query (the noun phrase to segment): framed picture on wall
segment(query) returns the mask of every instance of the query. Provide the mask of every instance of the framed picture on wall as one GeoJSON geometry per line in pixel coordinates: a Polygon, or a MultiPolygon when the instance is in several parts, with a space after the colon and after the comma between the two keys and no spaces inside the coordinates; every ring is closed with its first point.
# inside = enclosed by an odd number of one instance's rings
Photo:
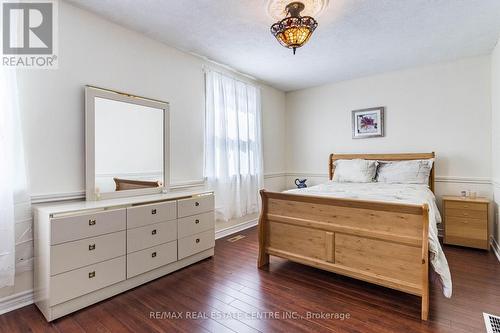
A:
{"type": "Polygon", "coordinates": [[[373,108],[364,109],[356,110],[352,111],[352,137],[355,139],[363,138],[380,137],[384,137],[384,115],[385,107],[375,107],[373,108]]]}

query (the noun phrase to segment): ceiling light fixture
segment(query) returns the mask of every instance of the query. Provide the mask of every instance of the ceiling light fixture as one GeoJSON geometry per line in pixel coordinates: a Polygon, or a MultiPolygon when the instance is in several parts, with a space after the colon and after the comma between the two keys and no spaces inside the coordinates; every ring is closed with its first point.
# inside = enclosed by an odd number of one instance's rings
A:
{"type": "Polygon", "coordinates": [[[279,42],[279,43],[285,47],[293,49],[293,54],[296,54],[296,49],[304,45],[308,41],[318,24],[314,18],[310,16],[300,16],[300,14],[305,8],[304,4],[300,2],[290,2],[285,8],[286,17],[280,21],[271,26],[271,32],[279,42]]]}

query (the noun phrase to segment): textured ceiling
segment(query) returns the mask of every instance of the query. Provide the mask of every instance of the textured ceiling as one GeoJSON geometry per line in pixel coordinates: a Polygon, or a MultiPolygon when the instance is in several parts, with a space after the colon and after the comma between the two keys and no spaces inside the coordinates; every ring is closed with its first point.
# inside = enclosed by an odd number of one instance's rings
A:
{"type": "Polygon", "coordinates": [[[404,68],[486,54],[492,50],[500,34],[500,0],[330,0],[328,6],[318,19],[319,25],[308,44],[298,50],[296,55],[279,45],[269,31],[272,20],[266,13],[267,0],[71,0],[71,2],[124,26],[128,27],[179,49],[201,55],[259,79],[284,91],[294,90],[404,68]]]}

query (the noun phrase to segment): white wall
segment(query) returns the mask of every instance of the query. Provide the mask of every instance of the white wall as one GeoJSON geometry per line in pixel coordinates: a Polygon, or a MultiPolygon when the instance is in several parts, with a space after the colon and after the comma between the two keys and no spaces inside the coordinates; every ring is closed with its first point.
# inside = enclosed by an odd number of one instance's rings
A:
{"type": "Polygon", "coordinates": [[[89,84],[170,102],[171,112],[172,181],[200,180],[203,176],[203,149],[204,87],[202,61],[104,20],[95,15],[62,2],[59,8],[59,69],[50,71],[20,71],[20,97],[24,120],[32,195],[81,191],[85,189],[84,178],[84,85],[89,84]]]}
{"type": "MultiPolygon", "coordinates": [[[[170,102],[171,118],[171,179],[174,183],[203,179],[204,92],[204,75],[201,67],[207,63],[199,58],[184,53],[105,20],[91,13],[70,5],[63,1],[60,5],[59,14],[60,27],[59,32],[59,70],[27,70],[19,72],[20,95],[32,195],[84,191],[84,85],[89,84],[170,102]]],[[[284,99],[283,93],[262,84],[264,124],[269,116],[272,121],[281,116],[283,109],[279,104],[280,98],[284,99]]],[[[265,142],[266,154],[273,169],[282,163],[279,156],[266,151],[276,151],[275,145],[281,145],[282,141],[265,142]]],[[[264,134],[264,138],[270,137],[274,140],[276,134],[264,134]]],[[[273,127],[266,126],[263,130],[270,129],[274,131],[273,127]]]]}
{"type": "Polygon", "coordinates": [[[494,191],[495,211],[495,223],[493,229],[493,235],[497,244],[500,244],[499,205],[500,207],[500,39],[492,53],[491,74],[491,96],[492,118],[492,157],[493,163],[492,174],[494,191]]]}
{"type": "Polygon", "coordinates": [[[426,152],[435,151],[437,155],[436,171],[438,180],[437,193],[457,194],[462,189],[476,190],[481,195],[491,196],[491,163],[490,56],[483,56],[454,62],[404,70],[288,93],[286,97],[286,155],[288,179],[287,186],[294,186],[291,182],[296,175],[306,178],[312,178],[312,183],[326,179],[328,155],[333,152],[367,153],[426,152]],[[376,106],[386,106],[385,138],[351,139],[351,110],[376,106]]]}
{"type": "MultiPolygon", "coordinates": [[[[61,1],[59,8],[59,70],[19,70],[20,104],[29,173],[30,188],[33,196],[47,195],[51,197],[73,193],[81,193],[85,190],[84,175],[84,85],[89,84],[170,102],[171,118],[171,182],[175,183],[203,180],[204,114],[204,81],[203,66],[208,64],[201,59],[172,48],[105,20],[96,15],[61,1]]],[[[284,172],[283,148],[284,93],[261,84],[263,108],[265,171],[284,172]],[[269,125],[268,121],[280,123],[276,125],[269,125]]],[[[21,277],[16,278],[17,286],[0,290],[0,297],[31,288],[31,271],[21,277]]],[[[280,184],[272,181],[270,185],[265,185],[280,189],[280,184]]]]}
{"type": "Polygon", "coordinates": [[[285,122],[286,118],[285,107],[285,93],[270,87],[262,90],[261,94],[262,98],[263,118],[263,134],[264,166],[265,180],[264,184],[266,189],[273,191],[281,191],[285,189],[285,148],[286,144],[285,139],[285,122]]]}

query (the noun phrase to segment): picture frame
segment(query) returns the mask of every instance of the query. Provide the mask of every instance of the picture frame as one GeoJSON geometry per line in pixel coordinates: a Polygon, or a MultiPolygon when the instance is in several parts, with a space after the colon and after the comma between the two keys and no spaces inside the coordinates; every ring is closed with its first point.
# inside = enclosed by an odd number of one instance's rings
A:
{"type": "Polygon", "coordinates": [[[384,137],[384,119],[385,107],[375,107],[373,108],[361,109],[352,111],[352,138],[357,139],[379,137],[384,137]]]}

